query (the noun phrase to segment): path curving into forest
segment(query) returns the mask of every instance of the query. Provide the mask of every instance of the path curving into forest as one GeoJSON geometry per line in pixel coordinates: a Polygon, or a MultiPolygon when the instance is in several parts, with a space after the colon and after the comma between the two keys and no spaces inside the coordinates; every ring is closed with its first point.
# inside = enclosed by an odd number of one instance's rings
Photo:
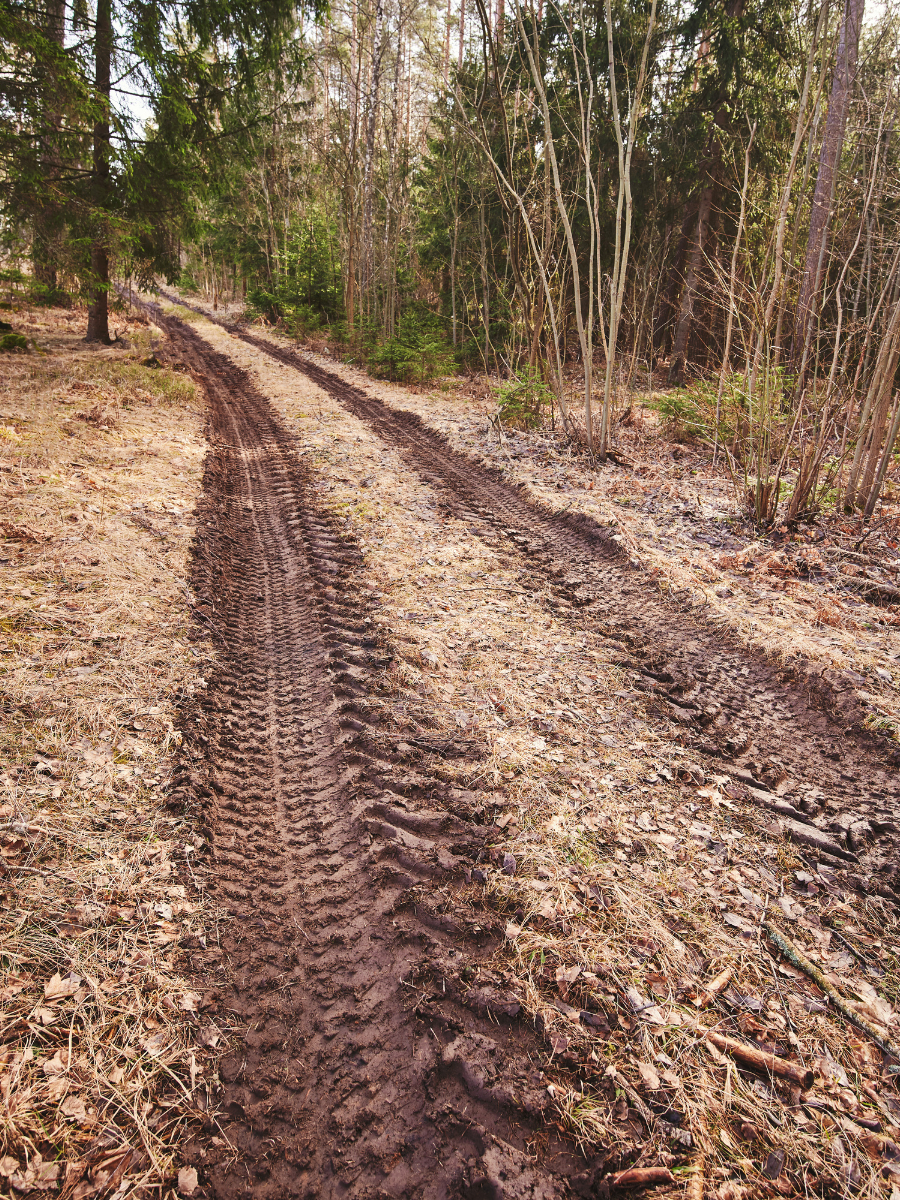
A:
{"type": "Polygon", "coordinates": [[[583,516],[554,513],[535,503],[499,475],[457,451],[413,413],[396,409],[304,356],[225,322],[217,322],[281,363],[303,373],[365,423],[437,491],[446,509],[469,523],[475,536],[499,536],[516,547],[532,570],[551,580],[560,594],[577,608],[577,618],[620,642],[641,689],[652,694],[661,714],[680,723],[682,743],[726,761],[747,784],[746,800],[778,820],[782,833],[814,856],[848,870],[857,887],[900,903],[900,787],[896,777],[897,751],[893,745],[861,728],[863,714],[853,681],[814,665],[790,671],[734,642],[727,634],[664,597],[646,573],[632,565],[598,524],[583,516]]]}

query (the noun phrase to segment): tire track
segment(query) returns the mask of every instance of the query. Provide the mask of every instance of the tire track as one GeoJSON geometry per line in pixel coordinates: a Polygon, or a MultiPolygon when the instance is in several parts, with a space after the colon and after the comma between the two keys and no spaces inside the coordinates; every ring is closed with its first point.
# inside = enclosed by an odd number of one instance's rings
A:
{"type": "Polygon", "coordinates": [[[209,453],[198,520],[194,584],[217,638],[218,663],[201,712],[185,731],[190,766],[180,777],[181,789],[201,803],[211,846],[212,887],[232,917],[220,946],[196,957],[197,970],[221,981],[207,991],[203,1005],[237,1020],[243,1040],[221,1063],[223,1117],[188,1151],[208,1195],[225,1200],[241,1197],[498,1197],[549,1200],[570,1194],[567,1180],[576,1175],[589,1187],[596,1171],[555,1132],[555,1113],[537,1060],[545,1058],[536,1031],[515,1020],[516,997],[468,998],[466,966],[495,944],[484,919],[453,900],[465,856],[476,853],[483,839],[471,813],[479,797],[440,786],[378,752],[367,706],[368,676],[380,652],[364,607],[354,598],[360,555],[314,502],[312,482],[290,437],[245,374],[179,322],[156,315],[177,353],[201,380],[209,398],[209,453]]]}
{"type": "Polygon", "coordinates": [[[549,513],[493,472],[455,450],[415,414],[393,408],[304,357],[224,322],[216,321],[271,357],[305,374],[399,451],[407,463],[438,491],[444,504],[455,516],[469,521],[475,534],[497,533],[508,540],[580,610],[580,618],[628,646],[629,664],[638,673],[637,688],[651,695],[663,714],[679,723],[684,743],[733,763],[753,806],[773,814],[783,834],[836,865],[855,869],[854,884],[900,904],[900,796],[895,769],[900,757],[896,747],[860,728],[864,715],[852,681],[811,664],[788,671],[745,649],[692,613],[681,611],[661,596],[642,571],[631,566],[601,528],[588,517],[549,513]]]}

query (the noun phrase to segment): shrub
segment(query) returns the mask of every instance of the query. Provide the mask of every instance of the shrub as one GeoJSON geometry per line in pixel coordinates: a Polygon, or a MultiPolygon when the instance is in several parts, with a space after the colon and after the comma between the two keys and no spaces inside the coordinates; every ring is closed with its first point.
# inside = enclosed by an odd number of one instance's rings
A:
{"type": "Polygon", "coordinates": [[[676,388],[660,397],[656,405],[666,431],[674,440],[679,441],[700,435],[705,429],[704,397],[699,393],[699,388],[695,385],[687,388],[676,388]]]}
{"type": "Polygon", "coordinates": [[[413,309],[399,316],[396,335],[383,341],[377,342],[365,351],[369,367],[374,374],[396,381],[424,383],[438,375],[449,373],[453,365],[452,351],[447,345],[438,321],[430,314],[413,309]]]}
{"type": "Polygon", "coordinates": [[[527,367],[524,372],[515,375],[495,389],[498,405],[498,415],[501,421],[519,428],[534,428],[540,425],[544,408],[552,410],[553,396],[551,391],[539,374],[527,367]]]}

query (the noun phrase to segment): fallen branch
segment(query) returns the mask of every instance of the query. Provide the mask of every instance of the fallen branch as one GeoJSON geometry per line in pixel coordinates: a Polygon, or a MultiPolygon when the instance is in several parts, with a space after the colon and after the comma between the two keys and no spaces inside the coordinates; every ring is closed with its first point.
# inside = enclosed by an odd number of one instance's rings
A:
{"type": "Polygon", "coordinates": [[[889,584],[867,578],[848,576],[841,573],[840,582],[846,587],[858,592],[866,599],[879,599],[891,603],[896,603],[900,598],[900,589],[889,584]]]}
{"type": "Polygon", "coordinates": [[[797,1084],[804,1090],[811,1088],[814,1082],[814,1074],[811,1070],[790,1062],[772,1053],[762,1051],[711,1030],[704,1031],[707,1039],[717,1050],[728,1054],[739,1062],[755,1070],[772,1074],[789,1080],[797,1084]]]}
{"type": "Polygon", "coordinates": [[[4,862],[0,871],[0,879],[5,872],[16,871],[46,877],[58,878],[77,886],[82,886],[83,881],[75,879],[70,876],[58,871],[34,868],[22,865],[8,863],[4,862]]]}
{"type": "Polygon", "coordinates": [[[701,1152],[696,1158],[692,1175],[689,1180],[685,1192],[685,1200],[703,1200],[705,1189],[706,1163],[705,1155],[701,1152]]]}
{"type": "Polygon", "coordinates": [[[719,975],[714,978],[704,990],[699,1001],[701,1007],[706,1007],[722,992],[731,980],[734,973],[732,967],[726,967],[719,975]]]}
{"type": "Polygon", "coordinates": [[[634,1167],[606,1177],[604,1181],[610,1188],[619,1187],[634,1187],[670,1184],[676,1182],[669,1168],[658,1166],[653,1167],[634,1167]]]}
{"type": "Polygon", "coordinates": [[[883,1052],[900,1061],[900,1048],[878,1031],[874,1025],[854,1010],[835,987],[829,982],[821,971],[805,957],[802,953],[779,929],[767,920],[761,923],[773,942],[792,965],[801,970],[829,997],[836,1007],[848,1020],[866,1033],[883,1052]]]}

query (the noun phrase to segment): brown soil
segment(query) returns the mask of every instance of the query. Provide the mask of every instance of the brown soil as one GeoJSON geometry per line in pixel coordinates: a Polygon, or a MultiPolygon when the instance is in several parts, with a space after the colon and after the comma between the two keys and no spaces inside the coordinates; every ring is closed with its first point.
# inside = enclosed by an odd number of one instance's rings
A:
{"type": "Polygon", "coordinates": [[[210,681],[208,701],[187,731],[196,759],[182,785],[201,800],[209,827],[215,888],[234,919],[220,948],[197,955],[196,968],[223,981],[206,994],[203,1007],[235,1015],[244,1027],[243,1044],[222,1062],[225,1120],[188,1153],[216,1196],[396,1196],[547,1197],[568,1194],[567,1178],[589,1186],[593,1167],[555,1132],[548,1082],[536,1064],[539,1036],[516,1016],[515,997],[480,998],[481,1014],[458,993],[454,958],[489,952],[497,940],[487,919],[479,923],[435,911],[413,889],[424,880],[461,878],[464,861],[479,853],[478,795],[444,787],[376,751],[366,702],[368,677],[380,654],[357,580],[359,556],[320,508],[295,447],[247,376],[181,324],[165,320],[171,346],[204,381],[210,404],[210,453],[198,523],[195,588],[206,604],[221,667],[210,681]]]}
{"type": "MultiPolygon", "coordinates": [[[[211,451],[199,517],[195,583],[221,664],[185,741],[194,765],[182,780],[185,798],[200,797],[214,850],[210,882],[234,918],[220,949],[197,956],[196,970],[222,980],[205,995],[205,1009],[230,1013],[244,1029],[243,1044],[223,1062],[225,1120],[189,1149],[213,1195],[396,1196],[544,1196],[596,1193],[607,1158],[585,1159],[557,1133],[554,1087],[580,1092],[571,1073],[547,1069],[547,1037],[522,1019],[519,994],[466,987],[470,965],[495,958],[505,925],[468,902],[489,830],[485,794],[455,789],[428,775],[409,744],[387,752],[373,701],[385,668],[385,647],[372,620],[359,551],[321,502],[299,448],[248,376],[179,321],[161,319],[173,350],[204,381],[211,407],[211,451]]],[[[590,520],[549,513],[452,448],[413,414],[399,411],[299,355],[243,333],[244,341],[312,379],[398,452],[477,539],[502,544],[523,572],[551,586],[562,619],[615,647],[631,687],[626,703],[641,695],[663,724],[676,721],[682,744],[720,764],[744,786],[728,794],[767,814],[770,834],[785,835],[840,877],[896,902],[896,788],[890,772],[892,748],[866,733],[852,684],[838,675],[791,678],[664,598],[590,520]]],[[[478,758],[477,740],[453,750],[478,758]]]]}
{"type": "Polygon", "coordinates": [[[529,501],[501,479],[455,451],[414,414],[397,410],[294,352],[242,331],[242,340],[306,374],[400,451],[408,463],[441,493],[448,510],[472,522],[473,534],[506,538],[526,554],[531,567],[556,579],[560,601],[577,609],[585,623],[621,641],[627,665],[636,671],[635,686],[657,696],[664,711],[684,724],[683,744],[736,764],[744,770],[753,801],[781,817],[781,832],[800,844],[831,857],[834,865],[852,864],[861,869],[856,884],[896,901],[900,839],[896,818],[900,793],[895,776],[897,748],[863,729],[864,712],[855,695],[855,681],[820,665],[793,666],[790,672],[740,646],[664,598],[591,519],[550,513],[529,501]]]}

